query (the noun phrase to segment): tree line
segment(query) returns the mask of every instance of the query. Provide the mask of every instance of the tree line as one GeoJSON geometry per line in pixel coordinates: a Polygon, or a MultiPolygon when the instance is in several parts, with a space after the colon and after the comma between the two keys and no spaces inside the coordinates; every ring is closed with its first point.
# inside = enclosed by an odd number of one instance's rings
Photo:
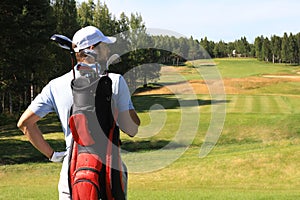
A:
{"type": "Polygon", "coordinates": [[[300,34],[293,35],[285,33],[283,37],[273,35],[270,39],[262,36],[256,38],[253,44],[249,43],[245,37],[229,43],[222,41],[217,42],[209,41],[206,36],[200,40],[191,38],[160,35],[152,36],[148,34],[146,26],[140,14],[133,13],[129,16],[123,13],[117,17],[110,12],[106,4],[99,1],[88,0],[78,5],[75,0],[2,0],[0,4],[0,47],[0,113],[18,114],[29,105],[32,100],[51,79],[59,76],[71,70],[72,65],[69,53],[63,50],[48,39],[56,33],[72,38],[73,34],[81,27],[92,25],[96,26],[106,35],[115,35],[118,42],[112,47],[112,53],[119,53],[123,61],[112,66],[111,70],[122,74],[127,78],[129,87],[134,89],[141,85],[146,85],[151,80],[156,80],[159,76],[160,64],[179,65],[188,60],[227,57],[255,57],[260,60],[271,62],[291,63],[300,64],[300,34]]]}
{"type": "MultiPolygon", "coordinates": [[[[98,27],[106,35],[115,35],[122,32],[127,34],[126,38],[120,37],[121,42],[128,50],[135,48],[128,42],[133,40],[134,34],[133,30],[137,30],[139,35],[144,35],[144,37],[149,37],[146,33],[146,28],[140,14],[133,14],[126,16],[123,12],[118,19],[110,13],[107,5],[99,0],[95,3],[93,0],[89,0],[77,5],[75,0],[3,0],[0,3],[0,24],[1,28],[0,37],[0,100],[1,104],[0,109],[0,113],[18,114],[28,106],[33,99],[50,80],[63,74],[71,70],[72,65],[69,52],[63,50],[49,40],[53,34],[61,34],[71,38],[80,27],[91,25],[98,27]]],[[[135,74],[135,78],[143,76],[137,71],[135,74]]],[[[126,56],[133,57],[133,53],[126,56]]],[[[130,59],[132,66],[134,59],[130,59]]],[[[158,75],[153,77],[149,76],[150,80],[158,75]]]]}
{"type": "Polygon", "coordinates": [[[277,63],[284,63],[300,65],[300,33],[294,34],[285,32],[282,37],[273,34],[270,38],[262,36],[256,37],[254,43],[252,44],[247,41],[246,37],[240,37],[242,38],[233,42],[226,43],[222,41],[216,43],[212,41],[208,41],[206,37],[200,41],[200,45],[205,48],[208,52],[213,58],[228,57],[254,57],[262,61],[277,63]]]}

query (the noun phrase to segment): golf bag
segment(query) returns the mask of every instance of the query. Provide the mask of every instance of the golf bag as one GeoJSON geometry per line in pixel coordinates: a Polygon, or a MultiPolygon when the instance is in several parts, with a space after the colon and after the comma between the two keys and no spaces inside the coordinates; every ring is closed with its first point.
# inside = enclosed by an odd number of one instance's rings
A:
{"type": "Polygon", "coordinates": [[[120,143],[119,136],[119,129],[114,118],[118,114],[113,112],[111,99],[112,95],[112,82],[107,74],[101,77],[95,76],[96,77],[81,76],[73,80],[71,84],[74,102],[72,108],[72,113],[70,117],[69,124],[72,133],[73,139],[71,147],[71,151],[69,167],[69,184],[71,196],[73,200],[92,200],[96,199],[107,200],[121,200],[125,199],[125,195],[123,182],[123,178],[127,178],[127,174],[123,175],[123,164],[121,160],[119,148],[120,143]]]}

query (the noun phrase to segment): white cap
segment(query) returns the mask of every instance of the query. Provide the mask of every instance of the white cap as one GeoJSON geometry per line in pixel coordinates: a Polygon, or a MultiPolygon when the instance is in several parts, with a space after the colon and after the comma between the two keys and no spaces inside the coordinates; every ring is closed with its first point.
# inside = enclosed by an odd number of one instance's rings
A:
{"type": "Polygon", "coordinates": [[[116,39],[115,37],[108,37],[103,34],[99,29],[93,26],[88,26],[79,30],[74,34],[72,42],[77,46],[74,49],[75,52],[79,52],[79,50],[81,50],[96,44],[100,42],[109,43],[107,44],[113,43],[117,40],[116,39]]]}

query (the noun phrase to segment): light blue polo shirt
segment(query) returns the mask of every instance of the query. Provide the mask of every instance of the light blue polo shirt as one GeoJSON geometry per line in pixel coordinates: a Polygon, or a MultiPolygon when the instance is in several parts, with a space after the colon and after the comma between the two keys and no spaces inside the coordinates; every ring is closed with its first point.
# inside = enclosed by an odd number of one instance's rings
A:
{"type": "MultiPolygon", "coordinates": [[[[71,82],[73,79],[73,72],[71,71],[60,77],[56,78],[52,80],[45,86],[40,94],[34,99],[29,107],[30,110],[40,117],[44,117],[46,115],[51,112],[56,112],[60,120],[65,137],[66,145],[66,150],[70,147],[72,135],[69,128],[68,124],[70,115],[70,109],[73,103],[73,99],[71,87],[71,82]]],[[[118,112],[122,112],[127,110],[134,109],[131,99],[130,93],[126,82],[122,76],[118,74],[109,73],[109,77],[111,78],[112,82],[112,91],[113,93],[112,98],[118,110],[118,112]]],[[[75,70],[76,77],[80,76],[79,71],[75,70]]]]}

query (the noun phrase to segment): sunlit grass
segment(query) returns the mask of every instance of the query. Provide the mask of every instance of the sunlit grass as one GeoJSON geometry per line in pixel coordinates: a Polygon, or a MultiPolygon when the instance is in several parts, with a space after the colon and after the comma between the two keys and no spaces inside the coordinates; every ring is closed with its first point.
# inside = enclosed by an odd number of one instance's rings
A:
{"type": "MultiPolygon", "coordinates": [[[[190,110],[189,116],[192,123],[199,111],[199,122],[194,139],[184,153],[173,162],[160,169],[145,173],[129,172],[129,199],[202,199],[217,200],[240,199],[251,200],[264,199],[289,200],[300,199],[300,122],[300,99],[299,82],[282,81],[253,88],[248,87],[246,94],[226,94],[226,101],[220,103],[226,104],[226,117],[221,136],[213,150],[205,158],[199,158],[200,149],[210,124],[212,115],[211,96],[207,94],[195,94],[198,105],[185,108],[190,110]]],[[[0,157],[2,164],[0,168],[0,199],[58,199],[57,186],[61,164],[51,163],[36,150],[31,145],[21,132],[11,125],[0,133],[0,157]]],[[[134,104],[142,122],[140,132],[135,139],[122,134],[122,149],[131,152],[131,154],[123,154],[123,157],[157,151],[173,140],[180,126],[183,112],[176,96],[172,95],[133,96],[134,104]]],[[[224,78],[240,78],[265,74],[295,74],[300,68],[279,64],[274,65],[250,59],[215,59],[216,66],[201,66],[200,69],[205,71],[207,67],[217,67],[224,78]]],[[[64,137],[56,117],[50,116],[40,122],[41,129],[45,132],[44,136],[56,150],[64,150],[64,137]]],[[[190,81],[199,77],[197,68],[190,67],[178,67],[180,73],[169,73],[162,77],[161,82],[170,84],[183,79],[173,79],[180,77],[190,81]]],[[[194,129],[192,124],[178,133],[183,135],[194,129]]],[[[159,165],[162,160],[154,159],[151,165],[159,165]]],[[[174,146],[174,151],[181,150],[182,146],[174,146]]],[[[180,100],[191,100],[182,95],[180,100]]],[[[135,160],[141,167],[145,163],[135,160]]]]}

